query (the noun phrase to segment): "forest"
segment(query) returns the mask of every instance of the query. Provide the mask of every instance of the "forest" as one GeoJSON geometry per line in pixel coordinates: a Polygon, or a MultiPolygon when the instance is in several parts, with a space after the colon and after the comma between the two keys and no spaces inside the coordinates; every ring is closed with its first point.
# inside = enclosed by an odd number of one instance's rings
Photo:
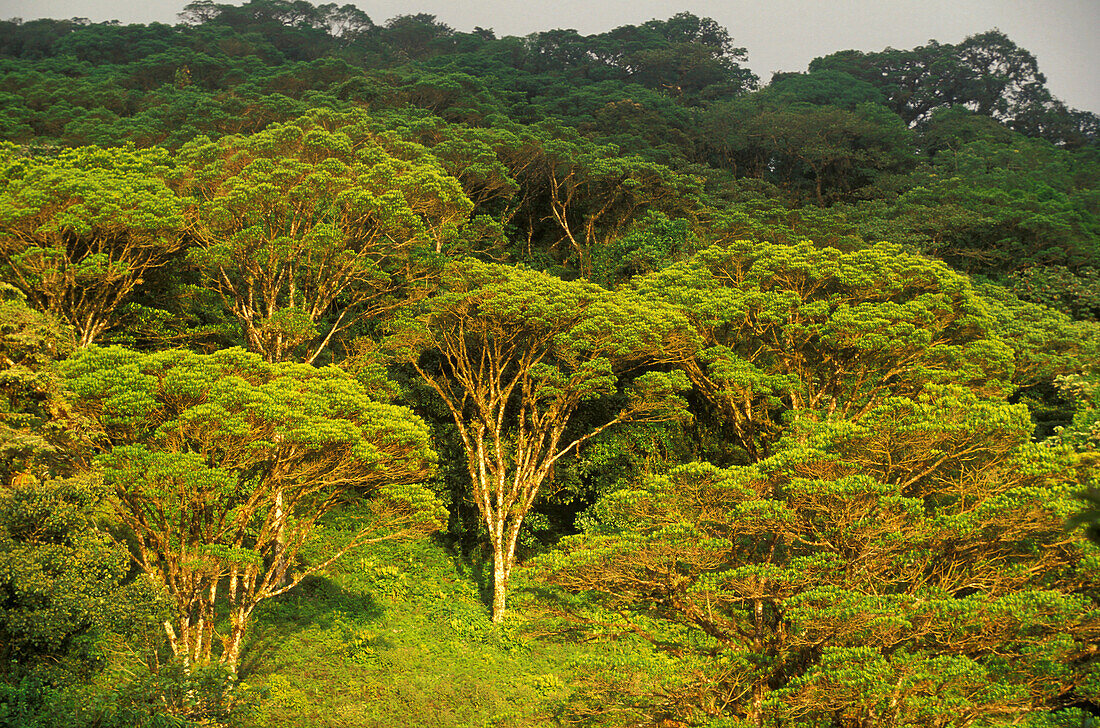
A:
{"type": "Polygon", "coordinates": [[[455,29],[424,13],[375,22],[359,8],[294,0],[196,1],[182,8],[176,25],[15,18],[0,24],[0,725],[16,728],[477,727],[844,728],[1086,728],[1100,713],[1100,118],[1053,97],[1033,55],[997,29],[908,49],[838,50],[797,71],[756,78],[728,28],[686,12],[589,36],[564,28],[515,37],[455,29]]]}

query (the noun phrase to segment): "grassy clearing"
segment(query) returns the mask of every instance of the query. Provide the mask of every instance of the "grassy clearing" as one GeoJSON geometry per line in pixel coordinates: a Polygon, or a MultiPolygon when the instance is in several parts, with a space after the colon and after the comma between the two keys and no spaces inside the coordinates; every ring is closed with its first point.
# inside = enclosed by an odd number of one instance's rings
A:
{"type": "Polygon", "coordinates": [[[587,647],[529,638],[520,608],[502,625],[493,625],[479,593],[478,570],[435,542],[372,545],[351,554],[327,576],[310,578],[293,591],[266,604],[257,615],[242,667],[243,679],[263,692],[260,726],[389,728],[393,726],[446,728],[527,727],[558,725],[554,717],[568,699],[569,672],[587,647]]]}

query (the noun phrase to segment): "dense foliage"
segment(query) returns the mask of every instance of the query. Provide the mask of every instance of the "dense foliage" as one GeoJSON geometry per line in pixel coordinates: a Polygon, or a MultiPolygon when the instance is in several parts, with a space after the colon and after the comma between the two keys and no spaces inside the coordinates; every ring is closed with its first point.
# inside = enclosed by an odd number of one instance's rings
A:
{"type": "Polygon", "coordinates": [[[456,30],[423,13],[376,23],[356,6],[268,0],[232,5],[199,0],[184,7],[177,26],[38,19],[0,24],[0,725],[504,725],[794,727],[1082,725],[1100,712],[1100,480],[1100,119],[1053,98],[1033,56],[997,30],[907,50],[839,51],[761,84],[727,30],[690,12],[586,36],[566,28],[501,39],[490,29],[456,30]],[[337,705],[351,684],[371,696],[337,705]],[[322,686],[311,699],[292,680],[322,686]]]}

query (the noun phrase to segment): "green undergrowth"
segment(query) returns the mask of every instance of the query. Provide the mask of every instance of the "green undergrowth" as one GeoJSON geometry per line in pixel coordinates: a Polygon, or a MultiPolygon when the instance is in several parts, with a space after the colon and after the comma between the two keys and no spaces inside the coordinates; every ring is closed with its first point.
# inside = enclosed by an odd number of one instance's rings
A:
{"type": "Polygon", "coordinates": [[[536,637],[529,596],[517,590],[517,605],[503,624],[493,625],[478,591],[488,575],[438,543],[427,541],[375,544],[353,552],[324,576],[313,577],[258,610],[242,666],[242,679],[263,694],[259,726],[346,727],[387,726],[457,728],[553,726],[569,699],[570,672],[598,647],[536,637]]]}

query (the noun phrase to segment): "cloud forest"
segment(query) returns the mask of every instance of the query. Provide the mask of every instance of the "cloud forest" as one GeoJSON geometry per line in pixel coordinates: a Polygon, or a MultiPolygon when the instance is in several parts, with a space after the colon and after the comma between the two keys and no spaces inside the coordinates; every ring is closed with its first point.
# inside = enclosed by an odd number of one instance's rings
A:
{"type": "Polygon", "coordinates": [[[174,27],[48,19],[0,21],[0,726],[19,728],[303,727],[570,728],[1085,728],[1100,715],[1100,121],[1052,97],[1034,56],[997,30],[909,49],[841,50],[813,60],[805,70],[756,78],[732,30],[688,12],[587,36],[562,28],[516,37],[454,29],[423,13],[377,22],[353,5],[251,0],[240,6],[201,0],[184,6],[174,27]]]}

